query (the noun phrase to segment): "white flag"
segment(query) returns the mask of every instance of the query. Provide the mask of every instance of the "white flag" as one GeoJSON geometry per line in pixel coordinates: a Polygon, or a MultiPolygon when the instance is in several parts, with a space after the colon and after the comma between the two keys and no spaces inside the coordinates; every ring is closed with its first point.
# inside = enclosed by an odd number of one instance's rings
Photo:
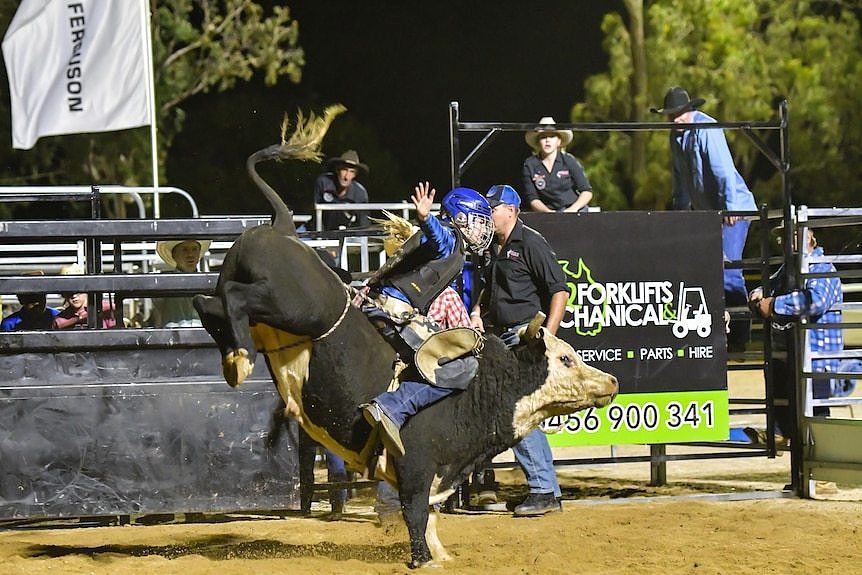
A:
{"type": "Polygon", "coordinates": [[[144,0],[22,0],[3,40],[2,47],[10,86],[13,148],[30,149],[41,136],[119,130],[150,124],[149,52],[146,48],[148,39],[144,0]]]}

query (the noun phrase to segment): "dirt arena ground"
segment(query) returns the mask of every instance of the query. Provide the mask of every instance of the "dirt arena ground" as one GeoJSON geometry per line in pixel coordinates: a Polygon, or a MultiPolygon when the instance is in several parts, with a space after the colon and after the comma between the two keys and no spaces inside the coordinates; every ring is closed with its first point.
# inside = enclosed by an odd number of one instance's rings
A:
{"type": "MultiPolygon", "coordinates": [[[[563,467],[558,472],[564,492],[564,511],[539,518],[517,519],[505,512],[440,514],[439,537],[455,559],[441,569],[456,574],[703,574],[862,574],[862,488],[838,484],[839,490],[810,501],[787,496],[781,490],[789,475],[789,455],[775,458],[733,458],[668,462],[666,487],[649,487],[649,463],[563,467]]],[[[304,575],[336,573],[367,574],[405,573],[409,550],[403,526],[378,526],[369,493],[358,492],[349,502],[342,521],[330,521],[327,502],[316,502],[312,518],[239,515],[209,515],[202,521],[146,526],[72,527],[65,525],[0,526],[0,564],[5,575],[84,574],[179,574],[183,575],[269,573],[304,575]]],[[[523,494],[523,477],[518,470],[498,472],[502,496],[523,494]]],[[[575,449],[565,457],[608,456],[610,447],[575,449]]],[[[648,453],[646,446],[617,447],[617,455],[648,453]]],[[[668,453],[680,453],[694,448],[668,447],[668,453]]],[[[732,397],[740,376],[731,375],[732,397]]],[[[757,422],[733,421],[732,426],[757,422]]]]}

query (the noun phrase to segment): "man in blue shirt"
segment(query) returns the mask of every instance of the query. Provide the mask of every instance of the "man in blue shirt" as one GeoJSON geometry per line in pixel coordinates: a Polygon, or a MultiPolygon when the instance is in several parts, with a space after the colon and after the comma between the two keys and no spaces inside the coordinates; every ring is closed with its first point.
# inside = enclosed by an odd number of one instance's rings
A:
{"type": "MultiPolygon", "coordinates": [[[[756,211],[756,206],[753,195],[735,167],[723,129],[671,129],[669,140],[672,160],[672,180],[673,210],[756,211]]],[[[691,99],[684,88],[673,87],[666,94],[662,109],[651,108],[652,112],[664,115],[675,124],[715,123],[715,119],[696,109],[706,102],[701,98],[691,99]]],[[[750,221],[734,216],[725,216],[722,228],[722,243],[725,262],[741,260],[750,221]]],[[[746,305],[747,293],[742,268],[724,270],[725,302],[727,306],[746,305]]],[[[742,351],[749,336],[749,322],[741,319],[731,322],[728,346],[729,351],[742,351]]]]}

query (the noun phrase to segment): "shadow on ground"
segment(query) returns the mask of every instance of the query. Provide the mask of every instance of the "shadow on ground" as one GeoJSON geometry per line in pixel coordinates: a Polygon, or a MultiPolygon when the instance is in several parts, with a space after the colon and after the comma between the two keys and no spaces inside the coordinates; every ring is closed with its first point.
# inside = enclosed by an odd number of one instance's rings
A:
{"type": "Polygon", "coordinates": [[[234,536],[213,535],[181,543],[161,546],[137,545],[72,546],[60,545],[35,545],[28,548],[26,557],[35,558],[59,558],[78,555],[94,559],[114,556],[135,557],[160,556],[170,560],[186,556],[197,555],[216,561],[239,559],[284,559],[310,557],[322,557],[336,561],[357,560],[372,562],[401,562],[411,553],[407,542],[387,545],[339,545],[327,542],[304,545],[294,545],[272,540],[251,540],[234,536]]]}

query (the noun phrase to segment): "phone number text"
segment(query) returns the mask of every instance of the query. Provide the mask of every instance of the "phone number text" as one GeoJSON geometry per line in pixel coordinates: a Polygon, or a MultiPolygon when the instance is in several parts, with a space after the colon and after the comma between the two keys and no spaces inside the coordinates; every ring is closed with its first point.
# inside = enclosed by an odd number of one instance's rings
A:
{"type": "Polygon", "coordinates": [[[653,431],[662,427],[672,430],[687,428],[693,429],[712,428],[715,424],[715,407],[712,400],[702,402],[696,401],[685,403],[673,401],[661,407],[653,402],[621,404],[613,404],[601,410],[592,407],[578,413],[548,418],[542,424],[542,429],[547,432],[565,431],[571,433],[586,432],[591,434],[605,429],[611,432],[626,431],[653,431]]]}

